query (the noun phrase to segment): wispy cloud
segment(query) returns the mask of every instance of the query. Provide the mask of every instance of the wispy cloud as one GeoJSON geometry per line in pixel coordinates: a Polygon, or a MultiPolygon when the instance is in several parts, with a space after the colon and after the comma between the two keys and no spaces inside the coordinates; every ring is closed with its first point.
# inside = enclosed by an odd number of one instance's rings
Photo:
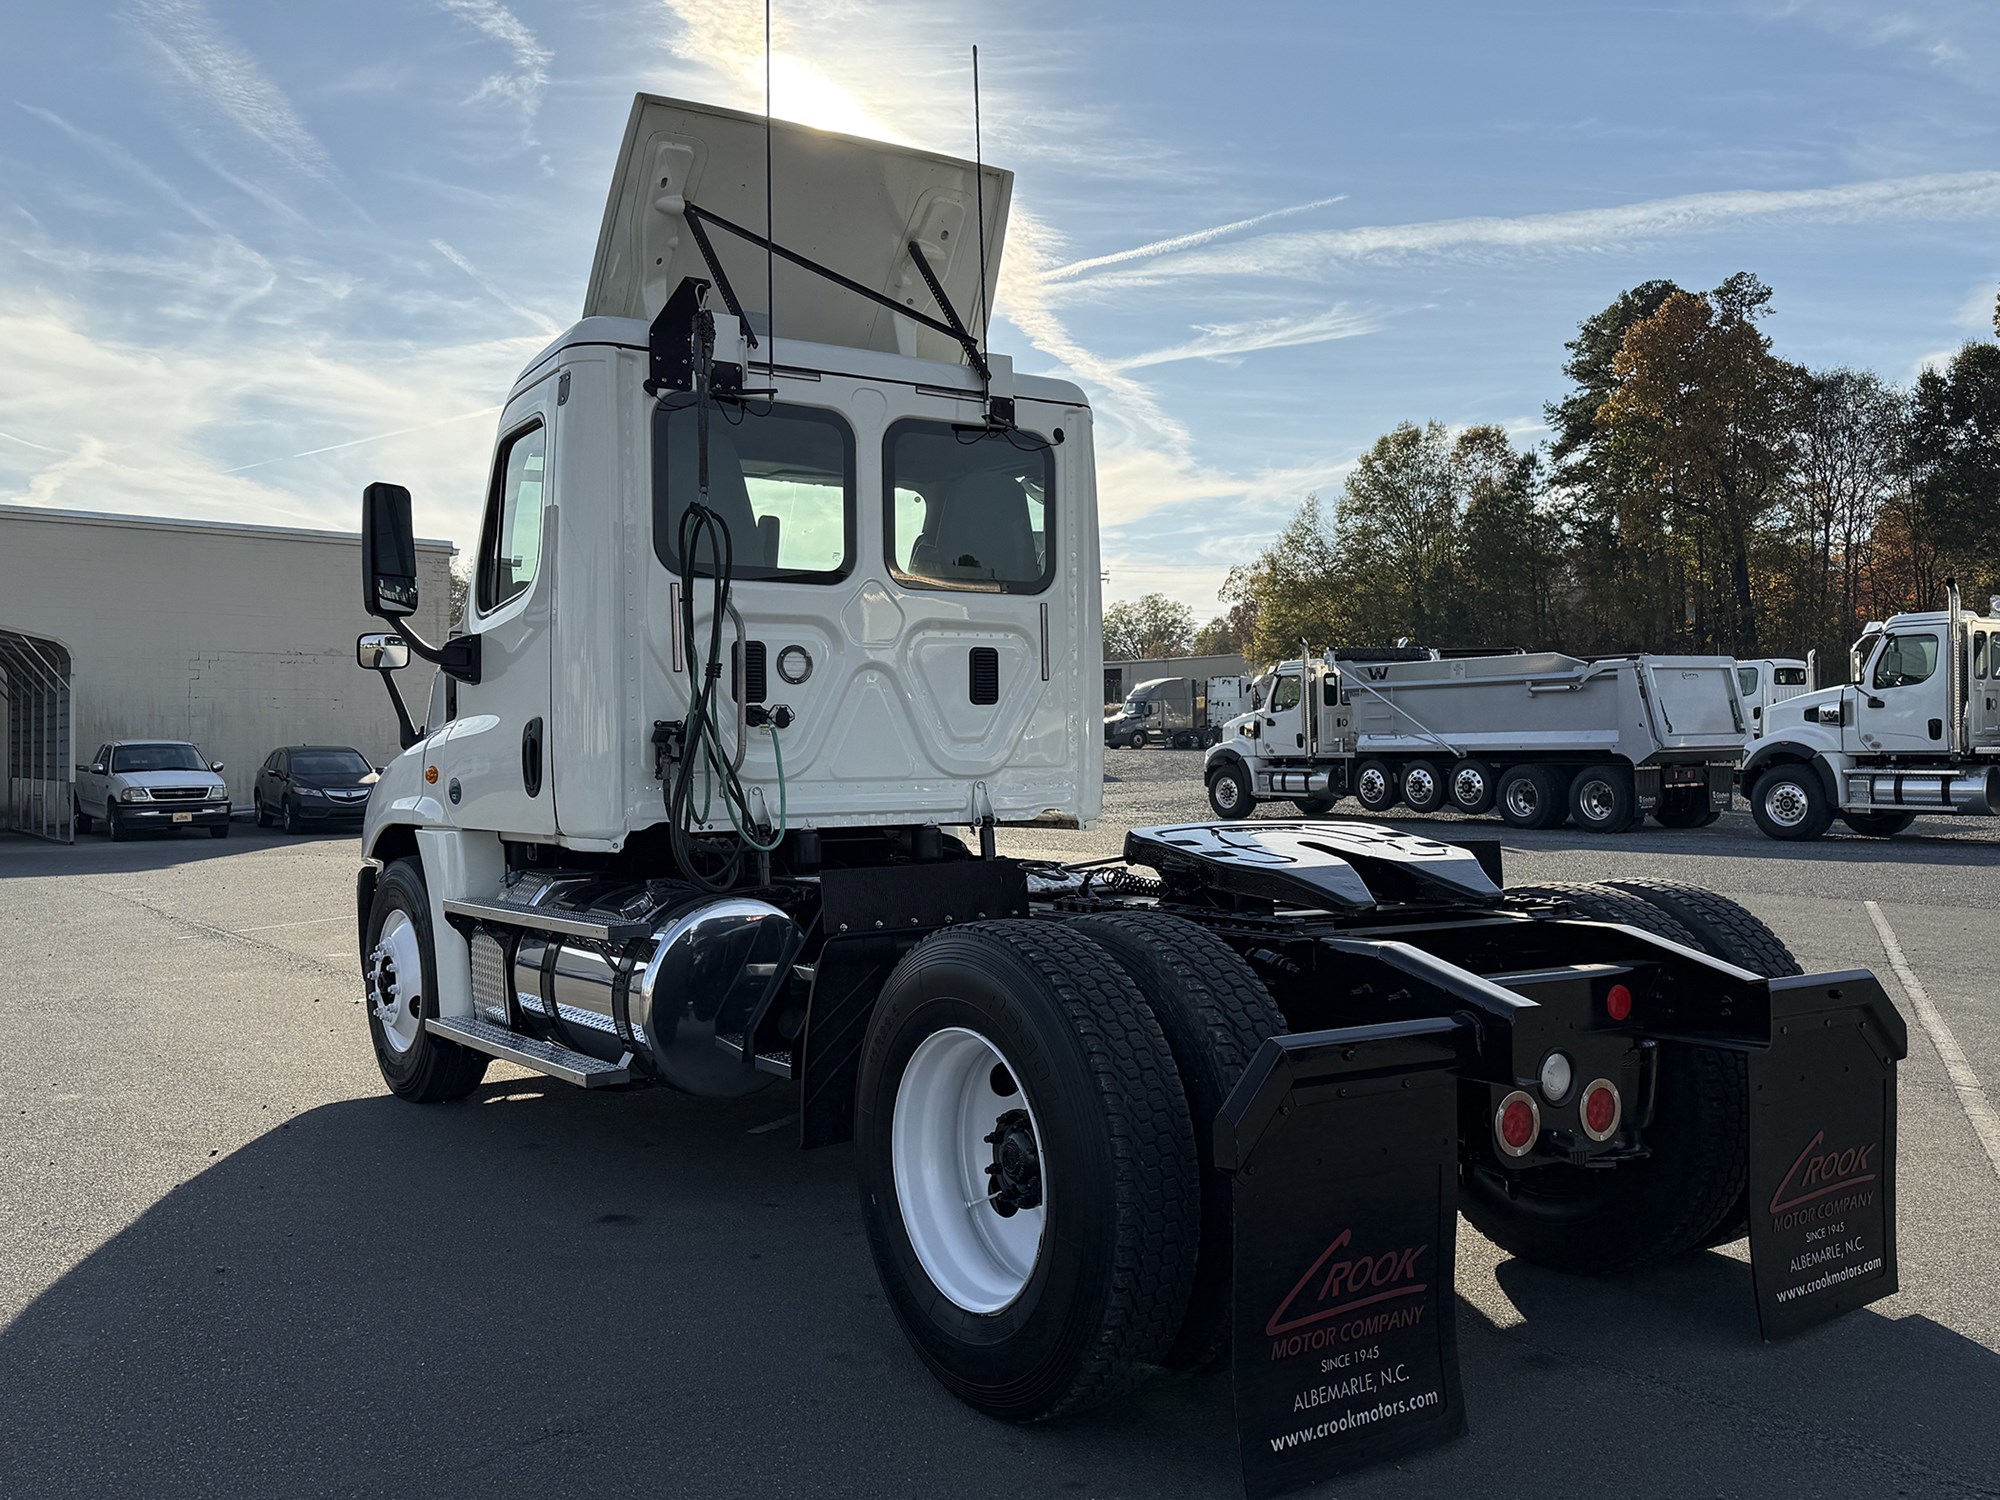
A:
{"type": "Polygon", "coordinates": [[[1143,262],[1052,284],[1051,291],[1083,281],[1097,288],[1145,286],[1198,277],[1300,277],[1344,262],[1396,261],[1426,257],[1476,258],[1587,252],[1752,224],[1810,225],[1840,223],[1973,221],[2000,218],[2000,171],[1926,175],[1797,190],[1733,190],[1679,196],[1618,206],[1508,217],[1478,217],[1328,231],[1268,234],[1216,247],[1156,255],[1143,262]]]}
{"type": "Polygon", "coordinates": [[[224,33],[200,0],[131,0],[128,12],[138,34],[186,95],[205,111],[230,122],[299,174],[330,181],[336,176],[332,160],[281,90],[269,79],[253,57],[224,33]]]}
{"type": "Polygon", "coordinates": [[[2000,11],[1988,0],[1898,0],[1894,5],[1881,0],[1752,0],[1757,11],[1774,18],[1802,20],[1860,47],[1898,51],[1922,64],[1953,75],[1988,93],[2000,87],[1994,68],[2000,63],[2000,11]]]}
{"type": "Polygon", "coordinates": [[[1087,258],[1056,267],[1045,273],[1043,280],[1050,282],[1066,280],[1104,267],[1192,249],[1279,220],[1342,202],[1347,195],[1341,194],[1267,212],[1219,226],[1181,234],[1118,252],[1087,258]]]}
{"type": "Polygon", "coordinates": [[[1338,304],[1322,312],[1300,317],[1277,317],[1198,327],[1198,338],[1117,361],[1117,369],[1128,370],[1192,359],[1223,359],[1260,351],[1309,345],[1355,337],[1376,331],[1382,326],[1380,319],[1338,304]]]}
{"type": "Polygon", "coordinates": [[[53,111],[17,100],[18,107],[55,128],[73,140],[94,152],[129,177],[145,186],[201,226],[218,234],[226,234],[222,225],[206,211],[196,205],[166,179],[142,162],[123,146],[100,135],[81,129],[53,111]]]}
{"type": "Polygon", "coordinates": [[[472,101],[495,99],[518,108],[525,137],[531,140],[534,121],[550,82],[549,67],[555,56],[510,9],[494,0],[438,0],[443,9],[508,49],[512,53],[513,69],[487,76],[472,97],[472,101]]]}
{"type": "Polygon", "coordinates": [[[491,281],[459,251],[441,239],[433,238],[430,242],[432,248],[458,268],[478,287],[497,302],[521,318],[530,322],[548,336],[552,337],[561,331],[561,325],[546,315],[517,301],[491,281]]]}

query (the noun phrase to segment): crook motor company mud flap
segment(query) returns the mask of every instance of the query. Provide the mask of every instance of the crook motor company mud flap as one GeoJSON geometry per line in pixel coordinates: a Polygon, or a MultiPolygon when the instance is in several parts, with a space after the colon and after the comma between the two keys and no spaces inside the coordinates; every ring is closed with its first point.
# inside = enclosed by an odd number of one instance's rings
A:
{"type": "MultiPolygon", "coordinates": [[[[1460,1161],[1484,1148],[1485,1100],[1498,1061],[1518,1076],[1535,1003],[1524,1001],[1507,1038],[1471,1013],[1271,1037],[1253,1059],[1216,1120],[1215,1163],[1234,1177],[1233,1377],[1243,1486],[1257,1500],[1463,1435],[1467,1427],[1456,1352],[1454,1267],[1460,1161]]],[[[1749,1052],[1749,1211],[1753,1278],[1760,1322],[1767,1339],[1802,1329],[1896,1291],[1893,1212],[1895,1065],[1907,1052],[1903,1022],[1872,975],[1863,971],[1768,980],[1770,1027],[1765,1040],[1732,1043],[1749,1052]]],[[[1768,982],[1731,969],[1737,985],[1768,982]]]]}

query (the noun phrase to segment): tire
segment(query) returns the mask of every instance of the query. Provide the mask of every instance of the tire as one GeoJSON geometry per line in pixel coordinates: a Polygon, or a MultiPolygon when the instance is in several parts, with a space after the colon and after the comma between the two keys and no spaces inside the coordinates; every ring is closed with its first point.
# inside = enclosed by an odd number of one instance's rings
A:
{"type": "Polygon", "coordinates": [[[288,835],[300,835],[306,831],[304,822],[297,810],[296,804],[287,797],[281,802],[283,831],[288,835]]]}
{"type": "Polygon", "coordinates": [[[461,1099],[478,1086],[488,1067],[489,1057],[434,1035],[423,1027],[423,1016],[430,1014],[437,988],[435,952],[428,896],[419,862],[412,857],[391,862],[378,881],[364,941],[364,1009],[378,1065],[389,1088],[400,1097],[423,1104],[461,1099]],[[386,985],[398,1016],[392,1023],[380,1012],[386,985]],[[407,968],[415,957],[420,981],[415,993],[407,989],[407,968]],[[377,965],[387,957],[387,971],[377,965]]]}
{"type": "Polygon", "coordinates": [[[1293,803],[1301,815],[1309,817],[1322,817],[1332,810],[1338,799],[1329,795],[1296,799],[1293,803]]]}
{"type": "Polygon", "coordinates": [[[1145,999],[1169,1044],[1190,1112],[1200,1172],[1200,1249],[1186,1316],[1164,1362],[1170,1369],[1207,1369],[1222,1360],[1231,1339],[1232,1180],[1213,1166],[1213,1127],[1224,1100],[1266,1038],[1290,1030],[1272,998],[1246,962],[1218,938],[1188,920],[1169,916],[1115,914],[1078,918],[1070,923],[1111,954],[1145,999]]]}
{"type": "MultiPolygon", "coordinates": [[[[1463,1168],[1461,1208],[1474,1227],[1509,1253],[1538,1264],[1584,1274],[1609,1274],[1664,1262],[1715,1242],[1715,1234],[1741,1211],[1747,1175],[1747,1072],[1740,1053],[1664,1042],[1660,1045],[1654,1113],[1645,1138],[1651,1154],[1605,1171],[1554,1164],[1513,1175],[1515,1191],[1509,1195],[1498,1173],[1471,1164],[1463,1168]]],[[[1692,932],[1655,903],[1607,885],[1554,884],[1511,889],[1509,895],[1557,898],[1584,919],[1620,922],[1691,947],[1701,947],[1692,932]]]]}
{"type": "Polygon", "coordinates": [[[1513,828],[1544,829],[1557,826],[1567,814],[1562,780],[1552,768],[1541,765],[1514,766],[1503,772],[1497,787],[1497,805],[1503,821],[1513,828]]]}
{"type": "Polygon", "coordinates": [[[1915,820],[1916,813],[1862,812],[1842,812],[1838,818],[1852,831],[1861,835],[1873,837],[1891,837],[1906,831],[1915,820]]]}
{"type": "Polygon", "coordinates": [[[228,837],[230,830],[228,822],[209,826],[208,833],[212,839],[224,839],[228,837]]]}
{"type": "Polygon", "coordinates": [[[1444,806],[1449,795],[1446,776],[1435,763],[1429,760],[1419,759],[1407,763],[1403,770],[1401,786],[1402,799],[1413,813],[1432,813],[1444,806]]]}
{"type": "MultiPolygon", "coordinates": [[[[1766,924],[1737,902],[1704,889],[1679,882],[1634,877],[1609,883],[1650,903],[1688,931],[1701,951],[1768,978],[1797,975],[1804,971],[1787,944],[1766,924]]],[[[1703,1241],[1705,1247],[1729,1242],[1748,1233],[1747,1203],[1742,1196],[1703,1241]]]]}
{"type": "Polygon", "coordinates": [[[91,832],[94,825],[94,821],[91,816],[83,811],[79,802],[73,802],[73,824],[74,832],[78,834],[87,834],[91,832]]]}
{"type": "Polygon", "coordinates": [[[1606,764],[1586,768],[1575,777],[1569,789],[1568,800],[1571,820],[1578,828],[1595,833],[1613,834],[1627,831],[1637,819],[1638,814],[1631,772],[1622,766],[1606,764]]]}
{"type": "Polygon", "coordinates": [[[1770,768],[1759,776],[1750,797],[1751,811],[1759,829],[1769,837],[1782,841],[1808,841],[1820,839],[1831,826],[1834,813],[1817,768],[1810,763],[1784,762],[1770,768]]]}
{"type": "Polygon", "coordinates": [[[1147,731],[1140,730],[1132,733],[1128,740],[1128,747],[1134,749],[1141,749],[1149,746],[1151,738],[1147,731]]]}
{"type": "Polygon", "coordinates": [[[1250,776],[1241,763],[1232,760],[1226,762],[1210,773],[1207,779],[1207,790],[1211,807],[1219,817],[1230,820],[1248,817],[1256,803],[1250,776]]]}
{"type": "MultiPolygon", "coordinates": [[[[1081,933],[1053,922],[1022,919],[971,924],[932,935],[902,959],[880,992],[863,1052],[858,1083],[855,1142],[863,1220],[886,1297],[917,1354],[946,1388],[976,1409],[1005,1421],[1034,1420],[1098,1406],[1138,1384],[1172,1347],[1187,1309],[1199,1247],[1199,1192],[1193,1131],[1172,1053],[1153,1013],[1112,956],[1081,933]],[[1000,1058],[981,1096],[976,1052],[964,1086],[942,1089],[958,1131],[977,1131],[989,1109],[1020,1099],[1012,1130],[1035,1149],[1012,1154],[1028,1163],[1038,1195],[1045,1166],[1048,1197],[1004,1217],[984,1203],[971,1231],[953,1190],[971,1178],[970,1161],[936,1149],[919,1129],[946,1065],[976,1042],[1000,1058]],[[987,1250],[1021,1211],[1042,1214],[1033,1246],[1005,1266],[987,1250]]],[[[1003,1112],[993,1134],[1010,1128],[1003,1112]]]]}
{"type": "Polygon", "coordinates": [[[1709,826],[1720,817],[1720,809],[1711,808],[1706,790],[1694,794],[1678,791],[1663,792],[1661,802],[1651,815],[1660,826],[1671,829],[1695,829],[1709,826]]]}
{"type": "Polygon", "coordinates": [[[1491,811],[1497,799],[1497,775],[1492,766],[1481,760],[1467,759],[1456,763],[1452,768],[1447,782],[1451,804],[1460,811],[1469,815],[1481,815],[1491,811]]]}
{"type": "Polygon", "coordinates": [[[117,812],[116,804],[107,802],[105,824],[107,835],[112,842],[127,842],[133,835],[117,812]]]}
{"type": "Polygon", "coordinates": [[[255,826],[259,828],[270,828],[273,824],[273,818],[265,808],[261,800],[253,798],[255,817],[255,826]]]}
{"type": "Polygon", "coordinates": [[[1371,758],[1361,762],[1355,769],[1354,795],[1364,811],[1374,814],[1386,813],[1395,807],[1401,799],[1400,783],[1394,768],[1381,759],[1371,758]]]}

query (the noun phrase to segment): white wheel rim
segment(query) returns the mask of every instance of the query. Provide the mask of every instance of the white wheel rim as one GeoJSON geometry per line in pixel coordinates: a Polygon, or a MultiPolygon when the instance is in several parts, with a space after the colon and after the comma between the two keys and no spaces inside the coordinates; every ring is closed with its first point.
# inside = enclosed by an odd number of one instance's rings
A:
{"type": "Polygon", "coordinates": [[[1470,768],[1461,768],[1456,774],[1453,784],[1455,799],[1467,805],[1477,802],[1483,795],[1485,790],[1484,778],[1478,771],[1470,768]]]}
{"type": "Polygon", "coordinates": [[[1578,803],[1588,821],[1598,823],[1607,822],[1613,811],[1615,793],[1609,784],[1600,780],[1590,780],[1579,792],[1578,803]]]}
{"type": "Polygon", "coordinates": [[[1809,800],[1803,788],[1794,782],[1780,782],[1767,793],[1764,800],[1765,811],[1772,822],[1787,828],[1797,827],[1805,821],[1809,811],[1809,800]]]}
{"type": "Polygon", "coordinates": [[[1537,793],[1532,783],[1522,780],[1511,785],[1507,792],[1507,800],[1510,810],[1518,817],[1528,817],[1535,814],[1538,803],[1537,793]]]}
{"type": "Polygon", "coordinates": [[[1404,789],[1406,800],[1418,805],[1428,801],[1434,792],[1435,784],[1431,773],[1427,770],[1419,768],[1407,772],[1404,789]]]}
{"type": "Polygon", "coordinates": [[[406,912],[399,909],[390,912],[369,958],[367,971],[368,1003],[389,1048],[398,1054],[407,1053],[414,1044],[421,1027],[422,952],[417,930],[406,912]]]}
{"type": "Polygon", "coordinates": [[[994,1180],[985,1169],[995,1161],[997,1147],[988,1140],[1007,1115],[1023,1111],[1038,1158],[1041,1137],[1024,1089],[1005,1096],[992,1088],[996,1068],[1007,1078],[1019,1077],[985,1036],[954,1026],[929,1035],[912,1054],[898,1087],[891,1132],[892,1169],[903,1223],[920,1264],[938,1290],[960,1309],[980,1315],[999,1312],[1020,1296],[1035,1268],[1044,1232],[1049,1188],[1046,1159],[1040,1160],[1040,1201],[1005,1216],[994,1203],[994,1180]]]}
{"type": "Polygon", "coordinates": [[[1358,785],[1358,796],[1367,801],[1379,801],[1387,792],[1387,778],[1383,772],[1374,767],[1361,772],[1358,785]]]}
{"type": "Polygon", "coordinates": [[[1214,795],[1217,806],[1226,811],[1233,811],[1238,803],[1240,790],[1233,776],[1224,775],[1217,778],[1214,784],[1214,795]]]}

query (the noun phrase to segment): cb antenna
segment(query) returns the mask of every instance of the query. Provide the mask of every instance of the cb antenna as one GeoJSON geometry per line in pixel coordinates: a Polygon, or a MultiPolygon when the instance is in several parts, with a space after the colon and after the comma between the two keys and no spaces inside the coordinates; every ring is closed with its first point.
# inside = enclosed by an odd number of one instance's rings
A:
{"type": "Polygon", "coordinates": [[[989,330],[990,314],[987,305],[987,260],[986,227],[983,202],[983,156],[981,132],[979,64],[977,44],[972,44],[972,55],[975,138],[975,173],[976,211],[978,216],[979,270],[980,274],[978,302],[980,322],[980,345],[982,357],[990,352],[989,330]]]}
{"type": "Polygon", "coordinates": [[[772,39],[771,0],[765,0],[764,10],[765,34],[765,109],[766,225],[765,233],[767,269],[767,372],[775,379],[775,314],[773,246],[775,239],[773,218],[772,133],[772,39]]]}

